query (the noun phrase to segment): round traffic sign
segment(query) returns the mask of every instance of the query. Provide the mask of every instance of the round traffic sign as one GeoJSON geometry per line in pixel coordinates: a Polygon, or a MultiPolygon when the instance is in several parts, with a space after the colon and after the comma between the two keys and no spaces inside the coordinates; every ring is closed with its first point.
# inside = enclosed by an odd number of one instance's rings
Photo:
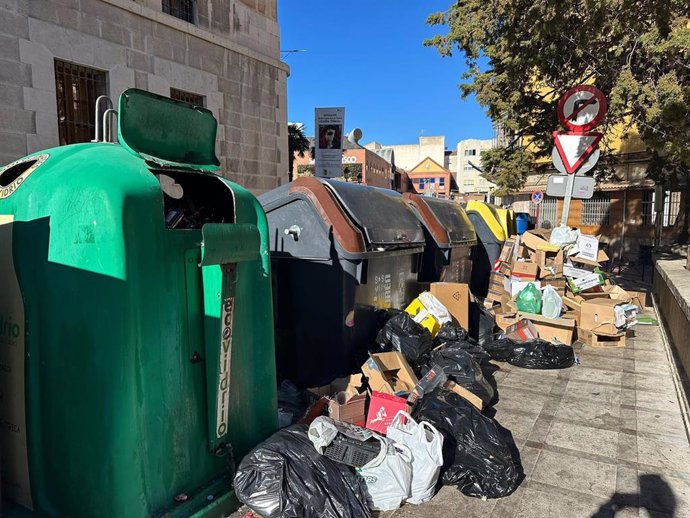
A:
{"type": "MultiPolygon", "coordinates": [[[[600,150],[597,148],[582,164],[575,173],[577,175],[582,175],[595,167],[600,157],[600,150]]],[[[569,174],[555,145],[552,151],[552,162],[557,171],[563,174],[569,174]]]]}
{"type": "Polygon", "coordinates": [[[607,111],[607,102],[605,96],[600,90],[593,86],[587,85],[578,85],[567,92],[560,98],[557,110],[559,120],[564,127],[573,132],[579,133],[589,131],[601,123],[605,116],[607,111]]]}
{"type": "Polygon", "coordinates": [[[538,190],[533,192],[531,196],[531,200],[535,205],[539,205],[543,201],[544,195],[542,191],[538,190]]]}

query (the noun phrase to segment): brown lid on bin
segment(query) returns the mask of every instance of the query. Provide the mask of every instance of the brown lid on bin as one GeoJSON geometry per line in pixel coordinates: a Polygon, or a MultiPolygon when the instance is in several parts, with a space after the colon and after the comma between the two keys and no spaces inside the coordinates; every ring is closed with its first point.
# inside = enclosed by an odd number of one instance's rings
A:
{"type": "Polygon", "coordinates": [[[330,190],[318,179],[311,177],[302,177],[293,181],[289,193],[300,193],[310,200],[325,223],[332,228],[334,237],[345,251],[352,253],[362,253],[366,252],[365,240],[361,232],[350,220],[334,197],[330,190]]]}

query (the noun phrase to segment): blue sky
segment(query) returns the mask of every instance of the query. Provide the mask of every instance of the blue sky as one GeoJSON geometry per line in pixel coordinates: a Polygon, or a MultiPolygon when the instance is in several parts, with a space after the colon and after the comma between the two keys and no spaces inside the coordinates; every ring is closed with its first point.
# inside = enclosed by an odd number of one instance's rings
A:
{"type": "Polygon", "coordinates": [[[463,57],[443,58],[432,48],[423,47],[422,42],[440,28],[427,27],[424,22],[429,13],[448,8],[452,0],[352,0],[348,1],[280,0],[279,17],[282,49],[303,49],[307,51],[283,58],[292,69],[288,82],[288,121],[307,123],[306,134],[313,135],[314,107],[346,106],[346,128],[360,127],[364,131],[363,143],[376,140],[386,144],[416,143],[420,135],[445,135],[447,148],[453,149],[458,141],[467,138],[488,138],[492,136],[491,122],[474,99],[462,100],[458,86],[465,68],[463,57]]]}

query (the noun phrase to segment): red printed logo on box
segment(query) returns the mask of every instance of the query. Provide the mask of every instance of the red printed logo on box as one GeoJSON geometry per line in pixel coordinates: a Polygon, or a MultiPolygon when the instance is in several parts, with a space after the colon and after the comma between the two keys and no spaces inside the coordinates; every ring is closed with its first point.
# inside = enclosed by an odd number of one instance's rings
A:
{"type": "Polygon", "coordinates": [[[385,435],[390,424],[399,410],[407,411],[407,403],[405,399],[400,397],[379,392],[372,391],[369,409],[367,419],[366,428],[385,435]]]}

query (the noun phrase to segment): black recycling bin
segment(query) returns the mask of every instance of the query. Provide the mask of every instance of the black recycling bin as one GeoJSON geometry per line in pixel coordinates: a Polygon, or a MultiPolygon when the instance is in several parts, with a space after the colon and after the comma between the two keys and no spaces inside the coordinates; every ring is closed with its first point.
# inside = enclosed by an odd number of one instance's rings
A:
{"type": "Polygon", "coordinates": [[[478,201],[469,201],[465,208],[466,212],[476,231],[478,245],[473,248],[472,255],[472,279],[470,285],[471,292],[477,297],[486,297],[490,280],[490,276],[496,262],[499,258],[504,243],[507,237],[504,230],[497,212],[491,205],[478,201]]]}
{"type": "Polygon", "coordinates": [[[422,224],[426,241],[426,245],[420,269],[419,282],[446,282],[469,283],[471,279],[472,262],[470,258],[471,248],[477,244],[477,237],[473,226],[463,208],[454,201],[422,196],[406,192],[403,196],[408,204],[413,210],[422,224]]]}
{"type": "Polygon", "coordinates": [[[307,177],[298,179],[259,197],[268,218],[273,278],[277,360],[279,379],[289,379],[301,387],[314,387],[330,383],[333,379],[357,372],[367,356],[367,348],[374,340],[379,329],[380,310],[404,307],[419,294],[418,269],[425,241],[421,225],[400,194],[394,191],[339,181],[307,177]]]}

